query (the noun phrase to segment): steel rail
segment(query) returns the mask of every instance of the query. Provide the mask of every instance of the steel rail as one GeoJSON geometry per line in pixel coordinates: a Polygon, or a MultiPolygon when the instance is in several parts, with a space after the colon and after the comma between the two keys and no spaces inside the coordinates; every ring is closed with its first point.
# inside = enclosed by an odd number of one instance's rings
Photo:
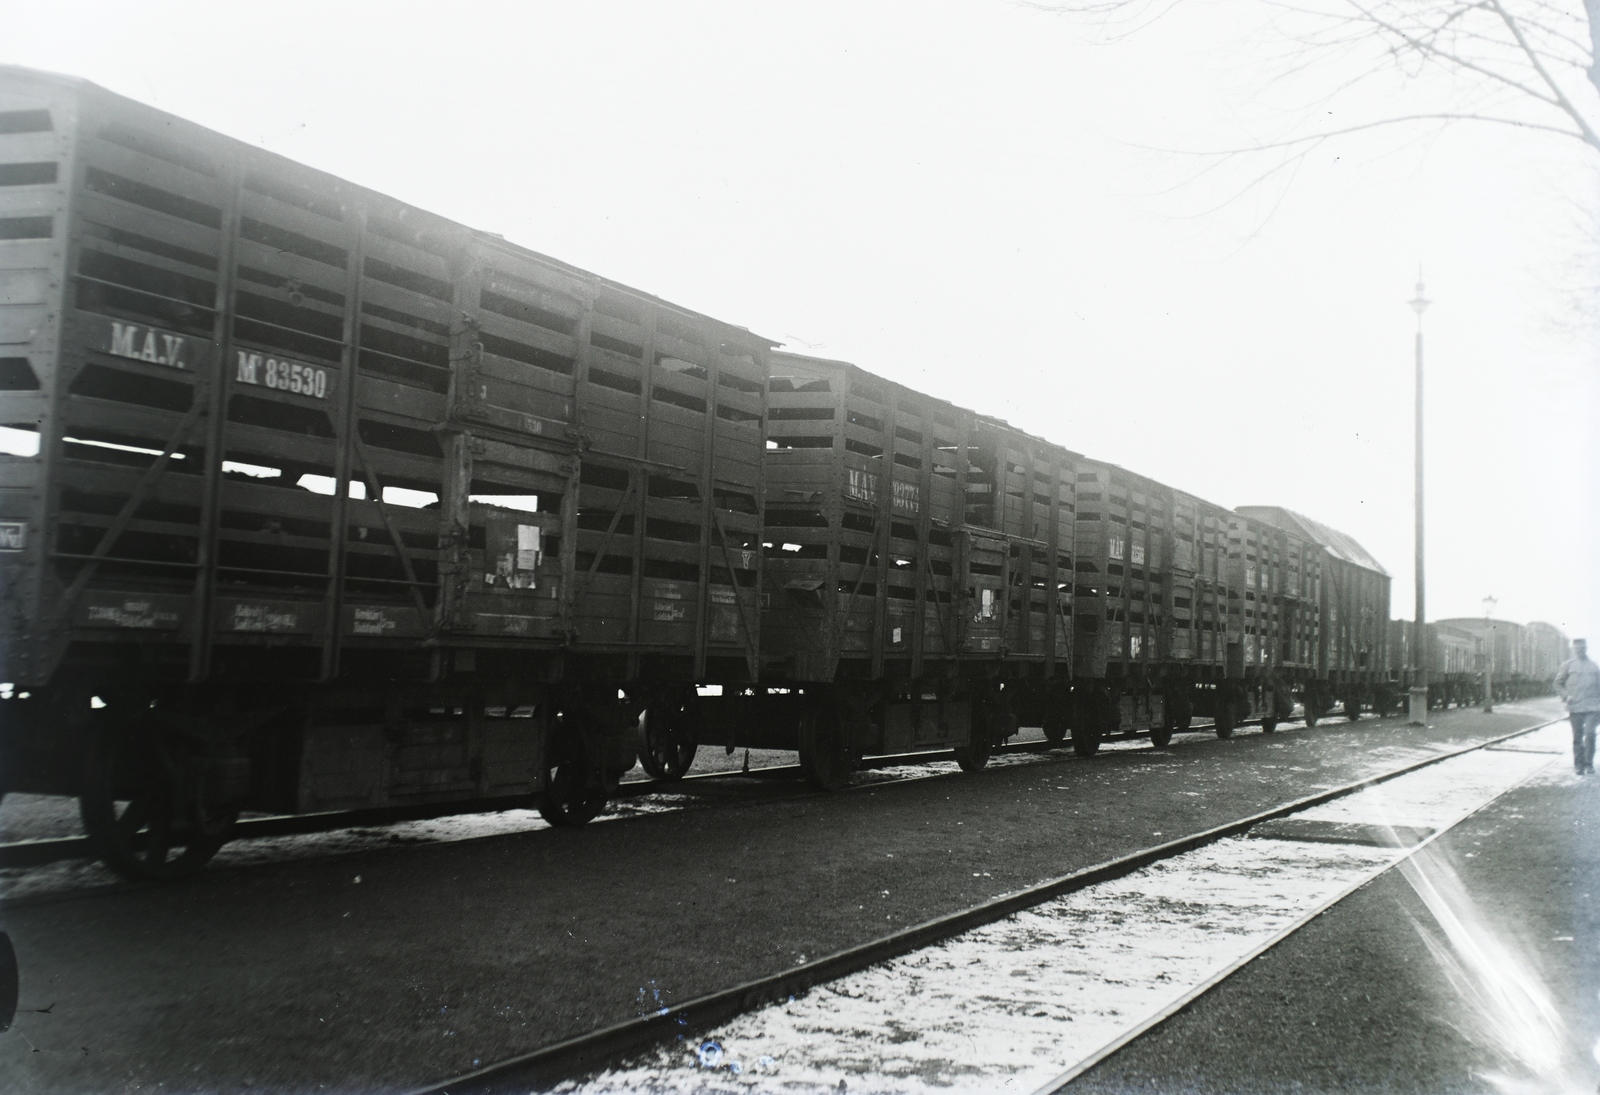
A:
{"type": "MultiPolygon", "coordinates": [[[[532,795],[524,795],[342,811],[329,811],[244,818],[235,825],[233,840],[325,832],[345,828],[366,827],[465,814],[531,808],[532,795]]],[[[0,868],[36,866],[68,859],[93,857],[94,851],[86,836],[27,839],[0,843],[0,868]]],[[[751,769],[696,773],[674,781],[651,779],[621,783],[612,801],[631,799],[701,781],[746,777],[769,779],[781,776],[798,776],[802,770],[797,764],[764,766],[751,769]]],[[[927,762],[951,756],[945,753],[911,754],[890,758],[872,758],[867,767],[899,763],[927,762]]]]}
{"type": "MultiPolygon", "coordinates": [[[[531,808],[532,795],[524,795],[342,811],[330,811],[245,818],[236,823],[233,840],[314,833],[466,814],[531,808]]],[[[95,853],[86,836],[26,839],[0,843],[0,868],[36,866],[73,858],[92,858],[95,853]]],[[[621,783],[612,801],[632,799],[700,782],[736,778],[774,779],[802,774],[799,764],[782,764],[735,770],[695,773],[676,780],[644,779],[621,783]]],[[[931,762],[954,757],[948,750],[868,759],[864,768],[931,762]]],[[[1023,747],[1043,743],[1018,743],[1023,747]]],[[[1018,744],[1007,748],[1021,751],[1018,744]]]]}
{"type": "MultiPolygon", "coordinates": [[[[352,810],[266,816],[242,819],[236,824],[232,840],[307,834],[458,815],[530,808],[532,796],[525,795],[352,810]]],[[[87,836],[26,839],[0,843],[0,868],[33,867],[70,859],[92,858],[95,854],[87,836]]],[[[705,781],[742,778],[771,780],[802,775],[802,767],[796,763],[759,766],[755,768],[695,773],[676,780],[646,779],[620,783],[613,800],[631,799],[705,781]]],[[[866,757],[860,770],[954,761],[954,753],[948,749],[866,757]]],[[[1071,748],[1070,739],[1057,745],[1044,741],[1011,742],[994,749],[996,754],[1042,753],[1071,748]]],[[[1125,732],[1104,741],[1133,740],[1150,735],[1147,730],[1125,732]]],[[[1200,725],[1177,733],[1211,733],[1212,726],[1200,725]]],[[[869,789],[889,785],[880,783],[860,785],[869,789]]],[[[1259,725],[1260,720],[1250,720],[1237,725],[1259,725]]]]}
{"type": "Polygon", "coordinates": [[[1112,859],[824,957],[800,967],[757,978],[648,1015],[565,1040],[449,1079],[410,1090],[411,1095],[525,1095],[596,1071],[627,1056],[673,1038],[698,1034],[747,1012],[993,922],[1054,899],[1129,874],[1157,862],[1245,832],[1256,825],[1305,810],[1474,751],[1485,749],[1565,720],[1556,718],[1374,775],[1158,845],[1112,859]]]}
{"type": "MultiPolygon", "coordinates": [[[[532,796],[526,795],[339,811],[327,811],[246,818],[235,823],[233,840],[325,832],[346,828],[378,826],[413,820],[425,820],[468,813],[484,813],[530,808],[532,796]]],[[[95,853],[87,836],[71,836],[0,842],[0,868],[34,866],[75,858],[92,858],[95,853]]],[[[672,783],[652,779],[621,784],[616,798],[634,798],[691,780],[732,777],[763,772],[799,772],[798,766],[781,766],[751,770],[750,774],[739,771],[700,773],[672,783]]]]}

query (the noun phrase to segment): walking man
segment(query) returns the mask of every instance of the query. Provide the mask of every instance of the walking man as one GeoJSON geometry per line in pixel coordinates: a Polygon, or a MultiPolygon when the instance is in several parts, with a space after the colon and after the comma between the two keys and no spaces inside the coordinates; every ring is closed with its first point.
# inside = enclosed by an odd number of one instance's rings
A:
{"type": "Polygon", "coordinates": [[[1573,643],[1574,657],[1563,664],[1554,678],[1555,688],[1568,707],[1572,731],[1575,769],[1580,776],[1594,774],[1593,764],[1596,745],[1596,729],[1600,722],[1600,666],[1586,657],[1586,640],[1576,639],[1573,643]]]}

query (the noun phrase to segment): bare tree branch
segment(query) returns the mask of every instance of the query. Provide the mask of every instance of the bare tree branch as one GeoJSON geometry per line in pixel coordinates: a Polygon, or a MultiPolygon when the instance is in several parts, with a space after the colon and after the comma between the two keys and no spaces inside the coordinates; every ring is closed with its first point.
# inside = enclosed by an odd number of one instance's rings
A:
{"type": "Polygon", "coordinates": [[[1600,0],[1584,0],[1590,37],[1590,64],[1587,70],[1591,84],[1600,92],[1600,0]]]}
{"type": "Polygon", "coordinates": [[[1404,124],[1427,121],[1453,122],[1468,121],[1511,126],[1515,128],[1554,133],[1562,136],[1583,139],[1582,133],[1569,129],[1511,118],[1464,112],[1442,112],[1393,116],[1342,128],[1326,130],[1278,141],[1266,142],[1238,148],[1195,152],[1191,149],[1190,154],[1206,156],[1235,156],[1250,152],[1292,148],[1304,145],[1319,144],[1335,138],[1361,132],[1404,124]]]}
{"type": "MultiPolygon", "coordinates": [[[[1322,104],[1387,70],[1408,81],[1435,70],[1456,80],[1454,109],[1376,118],[1362,124],[1312,132],[1257,144],[1253,150],[1311,148],[1321,141],[1371,129],[1419,121],[1469,121],[1505,125],[1572,138],[1600,152],[1600,125],[1593,95],[1600,95],[1600,0],[1583,0],[1582,15],[1569,3],[1547,0],[1263,0],[1263,5],[1277,10],[1284,49],[1278,63],[1280,80],[1300,79],[1322,62],[1356,63],[1362,70],[1335,83],[1322,99],[1322,104]],[[1560,116],[1560,123],[1537,115],[1550,110],[1560,116]],[[1587,89],[1574,86],[1580,73],[1587,89]]],[[[1171,10],[1178,0],[1027,0],[1029,6],[1095,18],[1147,25],[1171,10]]],[[[1246,150],[1234,148],[1217,153],[1226,157],[1246,150]]]]}
{"type": "Polygon", "coordinates": [[[1499,0],[1487,0],[1493,9],[1498,13],[1528,58],[1530,63],[1544,80],[1554,95],[1560,108],[1571,116],[1580,128],[1587,143],[1600,151],[1600,137],[1571,102],[1559,85],[1549,74],[1542,62],[1538,53],[1530,47],[1518,24],[1507,12],[1499,0]]]}
{"type": "Polygon", "coordinates": [[[1454,66],[1478,73],[1494,81],[1502,83],[1532,98],[1551,106],[1560,106],[1561,100],[1557,97],[1545,94],[1507,75],[1416,37],[1379,17],[1376,13],[1357,4],[1351,3],[1361,14],[1363,18],[1382,31],[1395,35],[1421,54],[1454,66]]]}

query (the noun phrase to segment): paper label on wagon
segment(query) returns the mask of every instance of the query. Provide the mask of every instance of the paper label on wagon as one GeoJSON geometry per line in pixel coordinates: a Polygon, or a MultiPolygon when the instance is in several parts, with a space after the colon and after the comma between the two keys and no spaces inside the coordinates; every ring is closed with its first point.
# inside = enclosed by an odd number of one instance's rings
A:
{"type": "Polygon", "coordinates": [[[26,549],[26,532],[27,526],[25,522],[0,521],[0,552],[20,552],[26,549]]]}
{"type": "Polygon", "coordinates": [[[650,592],[653,597],[666,600],[685,600],[685,588],[677,581],[665,579],[651,579],[646,581],[652,582],[650,592]]]}
{"type": "Polygon", "coordinates": [[[518,570],[534,570],[539,563],[541,551],[541,528],[535,525],[517,524],[517,549],[516,566],[518,570]]]}
{"type": "Polygon", "coordinates": [[[334,383],[328,368],[241,349],[236,351],[235,382],[320,400],[326,400],[333,391],[334,383]]]}
{"type": "Polygon", "coordinates": [[[343,630],[346,635],[369,637],[393,637],[414,636],[422,633],[423,629],[417,612],[414,608],[347,604],[343,611],[343,630]]]}
{"type": "Polygon", "coordinates": [[[397,621],[393,620],[385,609],[356,606],[353,611],[352,633],[358,635],[382,635],[395,630],[398,626],[397,621]]]}
{"type": "Polygon", "coordinates": [[[231,630],[238,632],[263,633],[290,633],[309,630],[302,622],[302,612],[287,606],[268,604],[234,603],[229,617],[231,630]]]}
{"type": "Polygon", "coordinates": [[[176,630],[181,622],[178,612],[155,601],[143,598],[119,600],[114,602],[90,603],[86,605],[85,621],[88,625],[143,630],[176,630]]]}
{"type": "Polygon", "coordinates": [[[94,348],[111,355],[187,371],[204,364],[209,358],[210,341],[145,325],[100,317],[93,317],[95,329],[91,344],[94,348]]]}

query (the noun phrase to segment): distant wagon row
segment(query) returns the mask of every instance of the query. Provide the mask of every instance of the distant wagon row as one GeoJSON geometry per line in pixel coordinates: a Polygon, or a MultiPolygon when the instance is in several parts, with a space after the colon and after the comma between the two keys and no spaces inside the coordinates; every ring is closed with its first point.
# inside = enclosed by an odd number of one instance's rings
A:
{"type": "Polygon", "coordinates": [[[0,753],[6,789],[75,795],[103,857],[123,873],[161,877],[196,869],[222,844],[239,809],[305,811],[534,796],[554,823],[590,819],[637,757],[658,776],[681,775],[699,744],[795,749],[816,784],[838,787],[864,756],[947,746],[971,769],[1023,724],[1092,754],[1106,734],[1146,728],[1159,744],[1199,713],[1226,735],[1239,721],[1391,703],[1388,575],[1349,538],[1282,508],[1229,510],[843,363],[776,352],[771,341],[71,79],[0,68],[0,426],[35,441],[0,467],[0,753]]]}
{"type": "MultiPolygon", "coordinates": [[[[1486,670],[1491,699],[1509,701],[1548,693],[1555,673],[1570,654],[1570,643],[1564,634],[1550,623],[1536,622],[1525,625],[1487,618],[1452,618],[1425,625],[1428,646],[1423,653],[1423,664],[1429,668],[1429,706],[1470,705],[1484,700],[1486,670]]],[[[1392,693],[1408,690],[1412,679],[1412,646],[1416,629],[1411,621],[1396,620],[1390,622],[1389,673],[1392,693]]]]}

